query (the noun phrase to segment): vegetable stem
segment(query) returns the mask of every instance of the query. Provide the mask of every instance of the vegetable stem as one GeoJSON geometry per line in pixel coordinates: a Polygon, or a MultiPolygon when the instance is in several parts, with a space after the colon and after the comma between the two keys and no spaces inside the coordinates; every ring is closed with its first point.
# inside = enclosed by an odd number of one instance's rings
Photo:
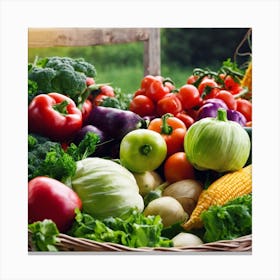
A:
{"type": "Polygon", "coordinates": [[[67,109],[68,103],[69,105],[68,101],[65,100],[60,103],[56,104],[52,106],[54,110],[62,114],[63,115],[67,115],[67,112],[68,114],[66,107],[67,109]]]}
{"type": "Polygon", "coordinates": [[[228,121],[227,117],[227,113],[225,109],[221,108],[219,108],[217,112],[217,120],[222,121],[228,121]]]}
{"type": "Polygon", "coordinates": [[[145,155],[146,157],[152,150],[152,146],[147,144],[144,145],[139,148],[141,154],[145,155]]]}
{"type": "Polygon", "coordinates": [[[167,124],[167,120],[168,118],[173,116],[174,115],[168,113],[162,116],[162,120],[161,133],[164,134],[168,135],[172,134],[173,129],[172,126],[171,126],[167,124]]]}

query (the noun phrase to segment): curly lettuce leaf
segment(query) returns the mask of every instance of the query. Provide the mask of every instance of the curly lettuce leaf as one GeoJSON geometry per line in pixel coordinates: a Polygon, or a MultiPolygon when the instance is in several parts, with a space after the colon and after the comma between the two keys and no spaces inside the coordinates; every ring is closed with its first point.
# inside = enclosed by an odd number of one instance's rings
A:
{"type": "Polygon", "coordinates": [[[230,240],[252,233],[252,196],[251,194],[245,195],[235,199],[222,206],[214,205],[200,215],[203,222],[205,230],[204,236],[203,238],[205,242],[212,242],[220,240],[230,240]]]}
{"type": "Polygon", "coordinates": [[[58,251],[58,250],[56,246],[58,242],[57,236],[59,232],[55,223],[48,219],[44,219],[46,220],[35,222],[33,223],[28,225],[28,228],[31,232],[31,239],[32,245],[34,250],[39,251],[53,251],[51,252],[58,251]]]}
{"type": "Polygon", "coordinates": [[[132,210],[129,216],[125,219],[112,217],[102,220],[103,221],[94,218],[86,213],[82,213],[79,209],[76,209],[76,218],[74,223],[68,234],[69,234],[75,237],[81,237],[101,242],[110,242],[124,245],[130,247],[136,248],[137,247],[171,247],[173,244],[171,240],[161,236],[161,231],[163,227],[160,216],[151,216],[147,217],[135,210],[132,210]]]}

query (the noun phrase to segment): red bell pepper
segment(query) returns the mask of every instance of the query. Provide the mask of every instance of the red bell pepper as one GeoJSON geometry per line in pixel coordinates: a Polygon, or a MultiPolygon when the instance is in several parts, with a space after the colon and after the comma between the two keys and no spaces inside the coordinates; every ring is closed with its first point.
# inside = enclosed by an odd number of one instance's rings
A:
{"type": "Polygon", "coordinates": [[[28,120],[29,132],[33,133],[37,133],[41,135],[49,138],[55,141],[66,141],[73,136],[74,136],[77,131],[81,129],[82,125],[82,115],[81,111],[77,108],[73,100],[67,96],[57,93],[51,93],[47,94],[41,94],[36,96],[31,102],[28,108],[28,120]]]}
{"type": "Polygon", "coordinates": [[[167,113],[160,118],[156,118],[151,121],[148,127],[148,129],[153,130],[161,134],[165,141],[167,146],[167,155],[169,156],[177,152],[179,152],[184,150],[183,143],[184,143],[184,139],[187,129],[184,123],[184,122],[170,114],[167,113]]]}
{"type": "Polygon", "coordinates": [[[75,208],[82,209],[82,202],[78,195],[69,187],[59,181],[55,179],[43,176],[39,176],[29,181],[28,186],[28,222],[31,223],[38,221],[42,221],[45,219],[50,219],[55,222],[58,228],[62,232],[66,232],[71,226],[74,221],[75,217],[75,208]]]}

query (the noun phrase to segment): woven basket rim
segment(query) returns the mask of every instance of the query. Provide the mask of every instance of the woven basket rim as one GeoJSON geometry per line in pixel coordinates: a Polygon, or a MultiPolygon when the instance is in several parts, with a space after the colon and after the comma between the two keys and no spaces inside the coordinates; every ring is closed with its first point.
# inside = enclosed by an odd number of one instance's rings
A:
{"type": "MultiPolygon", "coordinates": [[[[59,242],[56,246],[61,253],[61,251],[80,252],[134,252],[138,253],[145,252],[208,252],[252,252],[252,234],[247,235],[231,240],[222,240],[203,244],[196,246],[170,247],[145,247],[133,248],[129,247],[119,244],[107,242],[98,242],[90,239],[73,237],[63,233],[59,233],[57,237],[59,242]]],[[[33,251],[31,240],[31,233],[32,232],[28,231],[28,250],[33,251]]]]}

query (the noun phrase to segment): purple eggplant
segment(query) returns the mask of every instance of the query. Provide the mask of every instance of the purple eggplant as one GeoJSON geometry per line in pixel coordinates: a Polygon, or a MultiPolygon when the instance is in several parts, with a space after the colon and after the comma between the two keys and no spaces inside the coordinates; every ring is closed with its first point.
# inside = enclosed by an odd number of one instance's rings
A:
{"type": "Polygon", "coordinates": [[[228,109],[227,105],[221,100],[220,99],[216,99],[212,98],[214,99],[209,99],[205,101],[204,105],[202,105],[198,111],[197,119],[195,120],[199,120],[206,117],[216,117],[217,115],[217,110],[220,108],[228,109]]]}
{"type": "Polygon", "coordinates": [[[94,155],[103,155],[108,147],[108,143],[110,143],[109,139],[103,131],[92,125],[86,125],[80,129],[76,134],[74,139],[73,142],[77,145],[82,141],[85,136],[87,132],[92,132],[99,136],[99,141],[96,147],[96,149],[94,153],[94,155]]]}
{"type": "Polygon", "coordinates": [[[95,106],[90,113],[87,120],[87,124],[93,125],[98,128],[111,138],[117,139],[121,139],[129,132],[138,128],[141,128],[145,122],[139,115],[131,111],[118,109],[114,108],[99,106],[95,106]]]}
{"type": "Polygon", "coordinates": [[[237,111],[233,110],[229,110],[228,108],[227,113],[227,119],[233,121],[237,122],[238,123],[242,126],[245,126],[246,122],[247,122],[245,116],[241,113],[237,111]]]}
{"type": "Polygon", "coordinates": [[[101,143],[107,140],[105,133],[96,127],[92,125],[87,125],[85,126],[84,126],[77,132],[75,136],[74,141],[75,144],[79,144],[83,139],[85,136],[87,132],[92,132],[98,135],[100,140],[99,142],[101,143]]]}
{"type": "Polygon", "coordinates": [[[204,101],[204,104],[210,104],[208,103],[213,104],[215,104],[219,106],[219,108],[229,109],[228,108],[226,104],[223,100],[216,98],[210,98],[212,99],[208,99],[204,101]]]}

